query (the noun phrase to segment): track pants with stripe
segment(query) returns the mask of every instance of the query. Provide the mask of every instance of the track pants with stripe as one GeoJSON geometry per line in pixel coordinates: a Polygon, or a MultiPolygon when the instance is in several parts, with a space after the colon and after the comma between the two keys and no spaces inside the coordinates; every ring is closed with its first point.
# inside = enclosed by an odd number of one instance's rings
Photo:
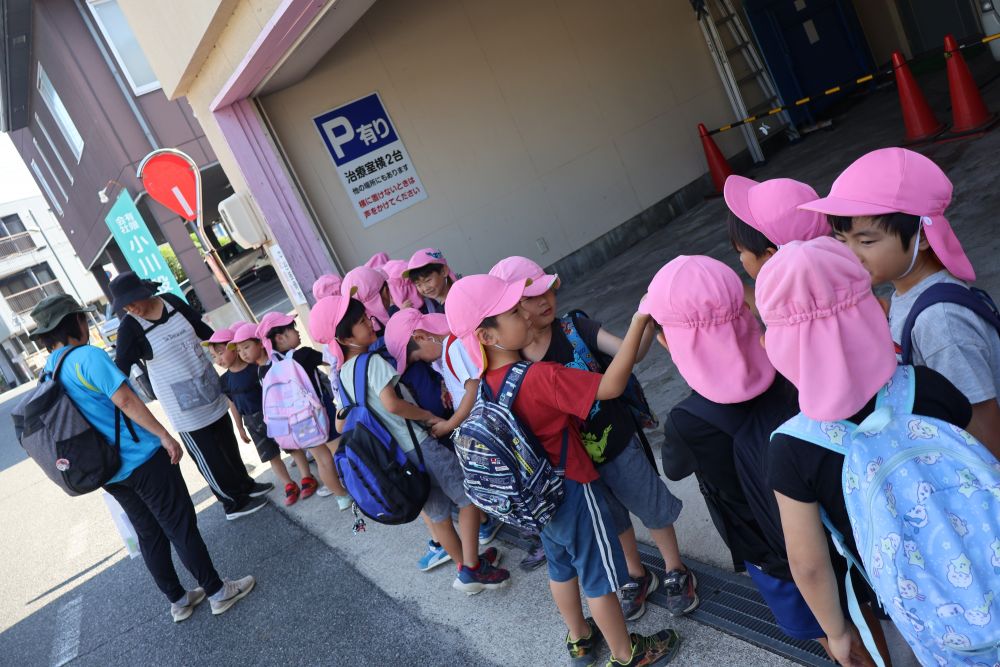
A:
{"type": "Polygon", "coordinates": [[[192,458],[214,494],[227,513],[240,509],[249,501],[249,492],[253,489],[254,482],[247,472],[239,451],[230,414],[226,413],[216,421],[203,428],[179,434],[188,454],[192,458]]]}
{"type": "Polygon", "coordinates": [[[191,497],[177,465],[172,465],[165,450],[159,447],[152,457],[123,480],[104,487],[121,505],[136,531],[142,557],[156,584],[172,603],[184,596],[185,590],[178,578],[171,555],[171,544],[177,552],[179,559],[209,595],[216,593],[223,586],[197,526],[197,518],[191,497]]]}

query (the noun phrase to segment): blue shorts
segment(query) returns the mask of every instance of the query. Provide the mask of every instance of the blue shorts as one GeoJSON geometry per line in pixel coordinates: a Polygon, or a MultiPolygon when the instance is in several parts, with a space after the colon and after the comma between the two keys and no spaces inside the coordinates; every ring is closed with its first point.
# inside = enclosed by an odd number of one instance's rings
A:
{"type": "Polygon", "coordinates": [[[613,529],[614,525],[606,502],[599,488],[591,484],[582,484],[568,479],[564,481],[565,498],[553,517],[540,533],[541,540],[547,559],[550,580],[557,582],[567,582],[578,578],[585,595],[591,599],[618,591],[621,586],[630,581],[621,545],[613,529]]]}
{"type": "Polygon", "coordinates": [[[747,571],[775,618],[778,625],[785,634],[794,639],[809,640],[825,637],[825,633],[811,611],[794,582],[774,577],[762,571],[754,565],[745,561],[747,571]]]}
{"type": "Polygon", "coordinates": [[[620,454],[610,461],[596,468],[610,495],[608,502],[618,535],[632,527],[630,513],[635,515],[648,529],[656,530],[671,526],[679,516],[683,505],[682,501],[672,494],[658,473],[651,465],[637,436],[633,436],[632,440],[620,454]]]}

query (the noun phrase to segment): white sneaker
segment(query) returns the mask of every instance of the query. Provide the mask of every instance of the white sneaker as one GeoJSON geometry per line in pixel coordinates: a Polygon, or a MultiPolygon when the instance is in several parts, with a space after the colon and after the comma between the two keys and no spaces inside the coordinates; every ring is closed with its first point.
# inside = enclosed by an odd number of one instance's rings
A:
{"type": "Polygon", "coordinates": [[[193,614],[194,608],[204,600],[206,596],[204,589],[199,587],[191,591],[187,591],[184,596],[177,602],[171,603],[171,614],[174,622],[180,622],[185,620],[193,614]]]}
{"type": "Polygon", "coordinates": [[[328,487],[322,486],[316,491],[316,495],[320,497],[327,497],[333,495],[334,492],[328,487]]]}
{"type": "Polygon", "coordinates": [[[340,512],[348,509],[352,506],[354,502],[353,498],[349,494],[344,496],[337,496],[337,501],[340,512]]]}
{"type": "Polygon", "coordinates": [[[253,576],[247,576],[237,580],[223,580],[223,588],[209,598],[212,612],[213,615],[219,615],[225,612],[237,602],[251,592],[255,584],[255,580],[253,576]]]}

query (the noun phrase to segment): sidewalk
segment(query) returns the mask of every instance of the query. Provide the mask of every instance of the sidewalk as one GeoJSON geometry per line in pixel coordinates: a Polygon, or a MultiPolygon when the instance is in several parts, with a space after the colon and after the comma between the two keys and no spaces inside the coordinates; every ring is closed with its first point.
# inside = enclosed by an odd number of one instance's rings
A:
{"type": "MultiPolygon", "coordinates": [[[[415,564],[428,537],[421,521],[395,528],[368,522],[368,532],[352,537],[350,512],[338,512],[334,500],[316,498],[301,502],[286,511],[294,519],[323,540],[391,596],[412,601],[415,614],[456,627],[476,650],[495,657],[498,664],[562,664],[566,659],[561,640],[565,632],[549,594],[544,570],[523,574],[515,568],[523,553],[499,545],[507,565],[513,569],[510,587],[469,598],[450,589],[455,569],[448,565],[430,573],[419,573],[415,564]]],[[[580,307],[613,332],[622,335],[650,279],[663,264],[679,254],[707,254],[726,262],[745,277],[728,242],[725,227],[727,210],[721,198],[704,203],[603,266],[595,266],[590,277],[565,286],[558,297],[561,312],[580,307]]],[[[920,149],[947,170],[957,186],[949,217],[979,273],[978,286],[1000,296],[1000,238],[991,222],[1000,205],[1000,194],[994,173],[1000,144],[1000,129],[981,139],[949,143],[920,149]]],[[[747,175],[755,180],[786,176],[806,181],[824,195],[838,172],[866,151],[899,143],[903,130],[895,89],[875,92],[836,121],[832,131],[818,133],[785,150],[747,175]]],[[[645,633],[667,626],[677,628],[684,640],[676,665],[788,665],[793,664],[753,645],[685,619],[671,619],[661,608],[652,607],[632,629],[645,633]]],[[[686,505],[676,526],[683,554],[725,569],[731,567],[728,552],[715,531],[693,478],[668,486],[686,505]]],[[[656,346],[636,371],[654,408],[663,415],[689,392],[664,351],[656,346]]],[[[931,104],[944,120],[947,115],[947,89],[942,72],[921,80],[931,104]]],[[[1000,83],[984,91],[988,105],[1000,109],[1000,83]]],[[[995,74],[997,67],[986,55],[973,64],[976,69],[995,74]]],[[[654,448],[658,450],[663,434],[649,434],[654,448]]],[[[640,540],[650,542],[648,534],[637,524],[640,540]]],[[[282,499],[276,491],[273,499],[280,508],[282,499]]]]}

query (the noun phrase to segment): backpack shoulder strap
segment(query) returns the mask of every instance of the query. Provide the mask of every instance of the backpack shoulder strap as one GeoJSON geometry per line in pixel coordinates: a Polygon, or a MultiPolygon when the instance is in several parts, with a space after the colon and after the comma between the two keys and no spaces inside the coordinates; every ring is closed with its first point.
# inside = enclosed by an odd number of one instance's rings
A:
{"type": "Polygon", "coordinates": [[[907,365],[899,365],[889,382],[879,390],[876,399],[876,409],[887,407],[891,408],[893,413],[900,414],[912,414],[915,400],[915,371],[913,366],[907,365]]]}
{"type": "Polygon", "coordinates": [[[771,437],[777,434],[784,434],[819,446],[842,455],[846,455],[847,449],[845,442],[857,427],[853,424],[844,420],[840,421],[826,421],[822,422],[810,419],[800,412],[773,431],[771,437]]]}
{"type": "Polygon", "coordinates": [[[367,406],[367,372],[371,353],[367,352],[359,356],[355,364],[353,377],[354,405],[367,406]]]}
{"type": "MultiPolygon", "coordinates": [[[[501,405],[509,410],[511,410],[521,385],[532,362],[522,361],[512,365],[505,377],[496,400],[501,405]]],[[[485,381],[480,384],[486,384],[485,381]]]]}
{"type": "Polygon", "coordinates": [[[938,303],[953,303],[971,310],[991,325],[1000,334],[1000,318],[995,305],[989,295],[977,288],[971,288],[953,283],[937,283],[924,291],[916,300],[905,319],[900,340],[902,364],[912,365],[912,331],[918,316],[927,308],[938,303]]]}
{"type": "Polygon", "coordinates": [[[458,377],[450,358],[450,352],[452,347],[458,338],[449,333],[445,339],[444,348],[444,355],[445,362],[453,377],[458,377]]]}
{"type": "Polygon", "coordinates": [[[51,378],[54,382],[57,380],[63,364],[70,355],[76,350],[84,346],[78,345],[69,348],[57,361],[51,373],[51,378]]]}
{"type": "MultiPolygon", "coordinates": [[[[579,358],[582,359],[590,371],[595,372],[603,372],[602,368],[591,351],[582,338],[576,326],[574,318],[577,316],[572,313],[560,318],[560,326],[573,347],[574,351],[579,358]]],[[[580,311],[574,311],[575,314],[580,311]]]]}

